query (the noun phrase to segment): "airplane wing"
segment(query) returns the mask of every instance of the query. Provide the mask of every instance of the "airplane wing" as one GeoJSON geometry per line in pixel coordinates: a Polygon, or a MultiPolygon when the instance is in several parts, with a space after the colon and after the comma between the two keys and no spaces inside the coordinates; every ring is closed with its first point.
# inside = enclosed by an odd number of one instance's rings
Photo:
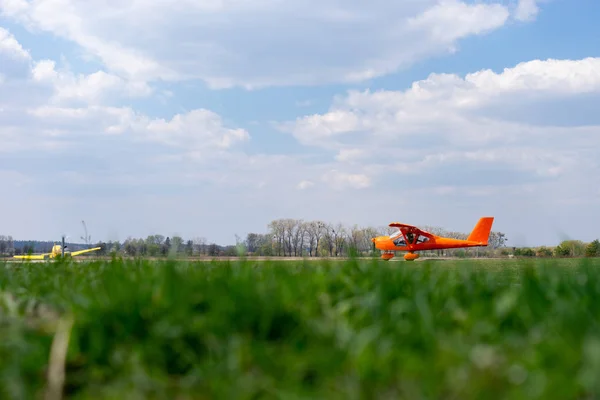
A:
{"type": "Polygon", "coordinates": [[[405,232],[410,232],[414,234],[422,235],[427,236],[431,236],[432,234],[417,227],[412,225],[400,223],[398,222],[394,222],[388,225],[391,227],[395,227],[405,232]]]}
{"type": "Polygon", "coordinates": [[[70,253],[71,256],[76,256],[85,253],[94,251],[99,250],[102,248],[100,247],[96,247],[94,248],[81,250],[73,252],[70,253]]]}
{"type": "Polygon", "coordinates": [[[390,227],[403,228],[414,229],[418,229],[416,226],[405,224],[397,222],[394,222],[389,224],[390,227]]]}
{"type": "Polygon", "coordinates": [[[13,258],[27,260],[43,260],[51,253],[46,253],[42,254],[22,255],[17,255],[13,256],[13,258]]]}

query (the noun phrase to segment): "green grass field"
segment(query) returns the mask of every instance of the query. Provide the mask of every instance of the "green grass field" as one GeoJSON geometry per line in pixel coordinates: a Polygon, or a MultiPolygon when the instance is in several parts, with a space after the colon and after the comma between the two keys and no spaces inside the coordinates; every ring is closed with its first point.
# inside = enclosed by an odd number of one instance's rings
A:
{"type": "Polygon", "coordinates": [[[49,398],[62,392],[64,397],[84,399],[216,399],[372,399],[578,399],[600,397],[600,259],[531,261],[512,260],[392,262],[374,261],[238,261],[232,262],[124,261],[25,263],[0,263],[0,399],[49,398]]]}

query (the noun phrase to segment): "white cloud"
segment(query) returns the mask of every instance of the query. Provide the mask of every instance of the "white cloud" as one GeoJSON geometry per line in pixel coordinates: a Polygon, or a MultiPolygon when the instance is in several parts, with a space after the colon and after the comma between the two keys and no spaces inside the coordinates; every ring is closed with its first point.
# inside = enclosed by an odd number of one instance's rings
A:
{"type": "Polygon", "coordinates": [[[490,70],[486,70],[467,75],[464,82],[476,88],[480,95],[490,97],[504,93],[514,94],[520,92],[535,96],[544,96],[549,95],[561,96],[567,94],[578,94],[592,92],[597,92],[600,88],[600,58],[589,57],[581,60],[558,60],[554,59],[542,60],[535,60],[521,63],[513,68],[506,68],[500,75],[490,70]]]}
{"type": "MultiPolygon", "coordinates": [[[[349,91],[345,97],[336,98],[329,112],[307,116],[280,125],[281,129],[290,133],[302,144],[328,150],[340,169],[349,162],[359,163],[362,180],[356,178],[355,182],[371,182],[376,186],[391,184],[399,190],[446,190],[450,187],[470,188],[466,193],[481,194],[480,188],[497,187],[556,184],[557,198],[561,197],[560,187],[567,181],[584,183],[600,172],[600,121],[591,110],[585,115],[574,116],[575,107],[569,105],[569,101],[591,95],[600,96],[600,58],[587,58],[580,60],[537,60],[521,64],[498,73],[487,70],[468,74],[464,77],[447,74],[433,74],[404,91],[349,91]],[[533,117],[546,109],[549,100],[563,105],[563,113],[570,115],[570,125],[552,124],[550,113],[541,123],[533,117]]],[[[330,181],[340,181],[341,177],[337,176],[330,181]]]]}
{"type": "MultiPolygon", "coordinates": [[[[2,97],[9,96],[10,84],[14,79],[26,79],[30,70],[31,56],[28,50],[24,49],[11,32],[0,26],[0,85],[7,84],[0,92],[0,102],[2,97]]],[[[11,95],[14,97],[14,93],[11,95]]]]}
{"type": "Polygon", "coordinates": [[[35,63],[32,69],[33,80],[37,82],[50,85],[54,91],[54,95],[51,100],[52,102],[61,103],[72,101],[84,102],[85,104],[96,103],[106,100],[109,95],[116,96],[143,97],[152,94],[152,90],[145,82],[135,81],[127,81],[115,75],[109,74],[103,71],[98,71],[87,75],[81,74],[76,75],[69,71],[57,71],[55,62],[51,60],[43,60],[35,63]]]}
{"type": "Polygon", "coordinates": [[[6,153],[33,150],[43,150],[60,153],[85,149],[89,140],[111,140],[106,138],[116,136],[129,145],[154,144],[200,158],[213,158],[222,152],[228,152],[251,138],[245,129],[227,127],[218,114],[205,109],[195,109],[185,113],[175,115],[169,120],[152,117],[128,107],[107,106],[105,102],[122,97],[148,96],[152,90],[142,81],[128,80],[100,71],[89,74],[76,74],[66,69],[57,69],[54,60],[34,61],[24,56],[22,45],[12,36],[0,30],[0,49],[6,49],[32,62],[17,66],[28,71],[22,77],[2,78],[7,89],[0,92],[0,138],[3,144],[0,151],[6,153]]]}
{"type": "Polygon", "coordinates": [[[487,33],[504,25],[510,15],[508,9],[500,4],[477,4],[473,5],[453,0],[441,0],[438,4],[428,9],[421,14],[408,20],[409,29],[420,32],[425,32],[433,43],[438,43],[444,45],[452,44],[458,39],[471,35],[487,33]]]}
{"type": "Polygon", "coordinates": [[[34,2],[23,0],[4,0],[0,5],[1,13],[35,31],[45,31],[74,42],[105,64],[111,72],[136,80],[171,79],[202,79],[214,88],[241,85],[249,88],[270,85],[305,84],[360,81],[390,73],[431,55],[455,50],[459,40],[468,36],[485,34],[503,26],[511,13],[499,0],[488,4],[472,4],[455,0],[402,0],[394,2],[377,0],[371,2],[328,0],[324,1],[284,2],[273,0],[262,0],[219,2],[183,2],[147,1],[121,2],[57,0],[34,2]]]}
{"type": "Polygon", "coordinates": [[[339,190],[349,188],[357,189],[361,189],[368,188],[371,184],[370,178],[364,174],[356,173],[348,173],[340,171],[334,169],[327,172],[323,175],[322,180],[324,182],[332,188],[339,190]]]}
{"type": "Polygon", "coordinates": [[[145,139],[157,141],[161,143],[192,149],[205,148],[218,150],[221,149],[228,149],[239,143],[249,140],[251,135],[244,129],[232,129],[224,127],[221,117],[217,114],[211,111],[203,109],[197,109],[183,115],[179,114],[174,116],[169,122],[162,119],[157,119],[151,120],[145,123],[141,130],[136,129],[146,135],[145,139]]]}
{"type": "Polygon", "coordinates": [[[515,13],[515,19],[522,21],[531,21],[536,17],[539,12],[538,0],[519,0],[517,6],[515,13]]]}
{"type": "Polygon", "coordinates": [[[249,133],[243,129],[226,127],[220,116],[208,110],[198,109],[175,115],[169,120],[155,118],[136,111],[130,107],[107,106],[105,101],[125,96],[147,96],[151,90],[145,83],[138,81],[129,81],[101,71],[86,75],[73,73],[68,70],[57,70],[55,61],[49,60],[33,61],[23,55],[21,46],[13,36],[4,34],[3,47],[32,62],[25,64],[17,64],[19,68],[27,70],[27,74],[2,79],[5,90],[0,91],[0,138],[3,144],[0,151],[6,153],[34,150],[44,150],[57,153],[86,149],[89,139],[104,141],[115,135],[130,145],[136,145],[152,143],[165,146],[200,157],[213,156],[221,151],[228,151],[249,140],[249,133]]]}
{"type": "Polygon", "coordinates": [[[196,157],[212,158],[219,152],[234,149],[237,145],[249,140],[249,133],[243,129],[226,127],[220,116],[210,111],[202,109],[193,110],[184,114],[176,114],[170,121],[150,117],[125,107],[90,106],[78,108],[45,106],[31,109],[27,112],[33,119],[29,121],[30,126],[36,128],[30,135],[44,136],[50,140],[54,138],[66,145],[71,141],[75,141],[74,146],[85,147],[85,140],[116,135],[121,140],[131,146],[138,146],[144,143],[153,143],[177,150],[181,154],[192,154],[196,157]]]}
{"type": "Polygon", "coordinates": [[[304,180],[298,184],[297,188],[301,190],[307,189],[315,185],[314,184],[312,181],[304,180]]]}
{"type": "Polygon", "coordinates": [[[0,52],[12,57],[19,59],[29,60],[31,57],[28,51],[26,51],[11,33],[7,30],[1,27],[0,28],[0,52]]]}
{"type": "MultiPolygon", "coordinates": [[[[491,104],[505,105],[515,101],[522,103],[527,101],[531,104],[551,97],[556,98],[600,92],[600,58],[587,58],[580,60],[537,60],[519,64],[513,68],[507,68],[501,73],[485,70],[469,74],[464,78],[449,74],[432,74],[427,79],[413,83],[410,89],[403,91],[350,91],[347,96],[336,101],[329,112],[300,118],[294,122],[281,125],[283,129],[292,130],[295,136],[304,143],[327,146],[353,132],[370,132],[377,136],[395,141],[402,136],[421,140],[430,128],[442,122],[447,125],[478,124],[487,124],[488,128],[484,135],[493,133],[488,123],[503,124],[508,122],[465,119],[465,113],[475,111],[491,104]]],[[[481,136],[480,132],[468,138],[474,140],[481,136]]],[[[517,126],[512,129],[525,129],[525,126],[517,126]]],[[[460,138],[465,140],[466,131],[460,138]]]]}
{"type": "Polygon", "coordinates": [[[365,150],[360,148],[351,148],[347,149],[341,149],[338,153],[335,158],[337,161],[344,162],[360,161],[366,154],[365,150]]]}

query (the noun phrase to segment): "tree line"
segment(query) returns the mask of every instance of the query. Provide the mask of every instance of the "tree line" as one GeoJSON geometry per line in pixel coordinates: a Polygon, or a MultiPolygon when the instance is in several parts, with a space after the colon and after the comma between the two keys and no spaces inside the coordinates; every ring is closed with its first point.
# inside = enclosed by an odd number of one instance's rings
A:
{"type": "MultiPolygon", "coordinates": [[[[196,257],[241,256],[294,257],[324,257],[377,256],[381,252],[374,248],[371,238],[382,235],[390,235],[398,229],[387,226],[366,226],[335,224],[319,220],[311,221],[287,218],[273,220],[267,226],[266,232],[249,232],[244,239],[235,234],[235,244],[221,245],[208,241],[205,237],[184,238],[179,236],[149,235],[145,239],[129,237],[122,242],[118,241],[97,242],[94,246],[103,248],[95,254],[106,255],[165,257],[170,255],[196,257]]],[[[450,249],[420,252],[422,256],[466,257],[487,257],[510,256],[535,257],[557,257],[600,256],[600,244],[598,240],[588,243],[575,240],[565,241],[554,247],[524,248],[508,247],[506,234],[493,230],[490,234],[488,247],[465,249],[450,249]]],[[[31,252],[49,252],[53,242],[14,241],[11,236],[0,236],[0,254],[6,256],[31,252]]],[[[459,239],[466,239],[469,233],[446,230],[435,226],[422,226],[421,229],[436,235],[459,239]]],[[[67,243],[68,247],[73,250],[87,247],[81,244],[67,243]]]]}
{"type": "Polygon", "coordinates": [[[552,247],[542,246],[535,248],[515,248],[513,252],[513,256],[530,257],[539,257],[543,258],[552,257],[600,257],[600,239],[596,239],[588,243],[586,243],[580,240],[566,240],[561,242],[558,246],[552,247]]]}

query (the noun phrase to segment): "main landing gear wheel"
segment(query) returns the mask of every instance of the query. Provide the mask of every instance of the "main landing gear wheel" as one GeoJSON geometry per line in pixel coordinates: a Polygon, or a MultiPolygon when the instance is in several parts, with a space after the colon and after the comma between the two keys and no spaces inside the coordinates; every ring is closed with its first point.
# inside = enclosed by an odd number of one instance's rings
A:
{"type": "Polygon", "coordinates": [[[404,259],[407,261],[413,261],[419,258],[419,254],[414,253],[410,252],[404,255],[404,259]]]}

